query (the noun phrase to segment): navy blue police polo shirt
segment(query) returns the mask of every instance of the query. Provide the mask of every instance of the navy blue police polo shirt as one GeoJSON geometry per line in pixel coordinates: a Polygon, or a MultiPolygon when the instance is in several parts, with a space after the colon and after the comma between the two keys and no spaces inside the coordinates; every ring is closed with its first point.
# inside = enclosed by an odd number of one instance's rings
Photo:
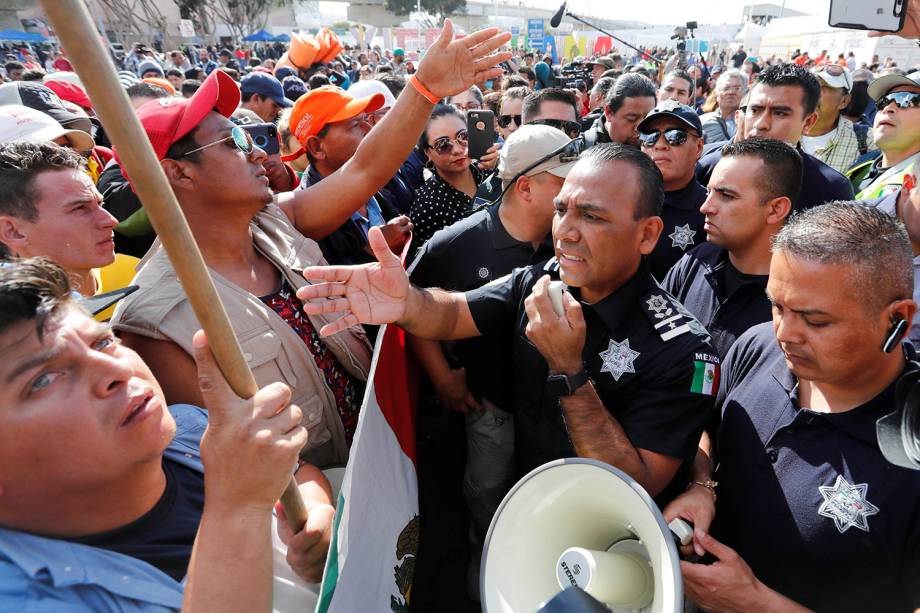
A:
{"type": "Polygon", "coordinates": [[[727,251],[708,242],[704,242],[693,249],[673,266],[661,286],[683,304],[706,328],[712,337],[712,344],[720,356],[724,357],[737,338],[753,326],[772,320],[772,308],[765,291],[768,275],[744,275],[732,266],[727,251]]]}
{"type": "MultiPolygon", "coordinates": [[[[806,153],[797,147],[803,161],[803,179],[800,193],[793,205],[793,210],[799,212],[832,201],[849,201],[854,199],[855,195],[850,181],[843,175],[814,156],[806,153]]],[[[697,165],[697,171],[696,175],[701,184],[708,185],[712,172],[721,157],[721,146],[701,157],[697,165]]]]}
{"type": "MultiPolygon", "coordinates": [[[[695,455],[702,428],[710,416],[718,380],[719,360],[709,343],[707,331],[685,308],[659,287],[644,263],[627,283],[594,305],[581,302],[587,328],[582,358],[588,374],[604,406],[619,423],[635,447],[684,460],[686,468],[695,455]]],[[[558,264],[555,258],[545,264],[516,269],[510,275],[465,294],[476,326],[483,335],[501,334],[504,330],[515,329],[513,341],[513,374],[515,449],[522,474],[548,461],[577,455],[568,434],[559,398],[545,388],[549,369],[544,358],[524,334],[528,319],[523,306],[535,283],[544,275],[559,279],[558,264]]],[[[656,498],[661,505],[683,490],[688,480],[686,471],[679,471],[669,486],[656,498]]],[[[580,301],[578,288],[569,288],[570,293],[580,301]]]]}
{"type": "Polygon", "coordinates": [[[737,551],[763,583],[803,605],[819,611],[847,612],[913,611],[920,603],[920,473],[895,466],[885,461],[876,440],[876,420],[894,410],[894,384],[860,407],[838,414],[820,413],[798,406],[798,381],[788,368],[770,324],[760,324],[741,336],[726,357],[717,405],[722,408],[717,440],[718,467],[715,478],[719,484],[713,535],[737,551]]]}
{"type": "Polygon", "coordinates": [[[706,235],[703,228],[705,219],[700,209],[707,196],[707,189],[694,178],[684,188],[665,193],[664,203],[661,217],[663,221],[663,229],[655,248],[647,257],[651,272],[657,280],[662,280],[670,269],[689,249],[706,240],[706,235]]]}
{"type": "MultiPolygon", "coordinates": [[[[501,221],[498,204],[483,209],[456,223],[435,233],[419,252],[409,271],[411,282],[420,287],[437,287],[452,291],[469,291],[506,275],[516,268],[545,262],[554,256],[550,235],[535,250],[531,243],[518,241],[508,233],[501,221]]],[[[468,388],[477,399],[485,398],[506,411],[512,411],[512,391],[508,382],[511,376],[511,336],[514,330],[509,327],[504,333],[456,341],[453,345],[458,361],[466,370],[468,388]]]]}

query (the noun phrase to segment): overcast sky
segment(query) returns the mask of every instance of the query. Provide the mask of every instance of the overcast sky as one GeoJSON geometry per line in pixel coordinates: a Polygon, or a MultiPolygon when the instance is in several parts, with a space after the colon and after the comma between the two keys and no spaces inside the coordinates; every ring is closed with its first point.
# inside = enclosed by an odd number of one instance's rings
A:
{"type": "MultiPolygon", "coordinates": [[[[601,15],[608,18],[641,21],[653,24],[678,25],[694,20],[702,24],[739,23],[741,19],[743,7],[751,2],[744,0],[571,0],[568,5],[571,11],[582,16],[593,15],[601,15]]],[[[827,16],[830,0],[785,0],[786,8],[812,14],[827,16]]],[[[345,19],[346,4],[331,2],[320,2],[320,9],[324,17],[336,19],[345,19]]],[[[560,2],[556,0],[525,0],[526,5],[543,7],[552,9],[558,7],[560,2]]],[[[516,7],[518,2],[511,0],[498,0],[499,6],[509,4],[516,7]]],[[[782,5],[784,0],[775,0],[775,4],[782,5]]]]}

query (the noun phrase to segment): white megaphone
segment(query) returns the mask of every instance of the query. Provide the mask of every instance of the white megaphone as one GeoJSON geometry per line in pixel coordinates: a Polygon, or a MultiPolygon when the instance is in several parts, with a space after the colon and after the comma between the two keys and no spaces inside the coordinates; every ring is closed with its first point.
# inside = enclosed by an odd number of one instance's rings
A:
{"type": "MultiPolygon", "coordinates": [[[[671,530],[652,499],[642,487],[623,472],[605,463],[584,458],[569,458],[548,463],[536,468],[519,481],[505,497],[494,516],[484,544],[480,576],[481,602],[486,613],[533,613],[566,587],[577,586],[615,612],[681,613],[684,607],[683,588],[677,548],[671,530]]],[[[688,542],[690,533],[684,532],[682,542],[688,542]]]]}

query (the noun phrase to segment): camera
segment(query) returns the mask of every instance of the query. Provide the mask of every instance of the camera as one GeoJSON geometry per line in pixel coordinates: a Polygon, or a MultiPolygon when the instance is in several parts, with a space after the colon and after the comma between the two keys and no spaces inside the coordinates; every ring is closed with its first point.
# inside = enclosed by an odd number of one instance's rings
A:
{"type": "Polygon", "coordinates": [[[879,446],[885,458],[891,463],[904,468],[920,470],[920,369],[904,373],[896,383],[895,394],[897,410],[879,419],[876,424],[876,433],[879,446]]]}
{"type": "Polygon", "coordinates": [[[557,86],[569,89],[578,89],[584,91],[589,91],[593,87],[592,70],[592,65],[579,62],[563,66],[557,79],[557,86]]]}

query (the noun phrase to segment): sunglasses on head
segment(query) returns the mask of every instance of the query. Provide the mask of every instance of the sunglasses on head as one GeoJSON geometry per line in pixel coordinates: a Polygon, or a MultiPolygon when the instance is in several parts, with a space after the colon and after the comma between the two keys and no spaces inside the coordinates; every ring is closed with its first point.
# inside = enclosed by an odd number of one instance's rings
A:
{"type": "Polygon", "coordinates": [[[500,127],[504,128],[508,128],[513,121],[519,128],[522,124],[522,116],[519,114],[516,115],[499,115],[498,119],[498,123],[500,127]]]}
{"type": "Polygon", "coordinates": [[[920,107],[920,92],[899,91],[890,93],[884,96],[877,101],[877,108],[881,110],[893,103],[900,109],[916,108],[920,107]]]}
{"type": "Polygon", "coordinates": [[[442,137],[435,140],[429,147],[440,155],[446,155],[451,151],[455,143],[462,148],[466,147],[468,143],[468,133],[466,129],[457,132],[455,140],[448,137],[442,137]]]}
{"type": "Polygon", "coordinates": [[[652,147],[658,142],[659,138],[663,135],[668,145],[673,146],[679,146],[687,142],[689,135],[688,131],[678,128],[673,128],[662,131],[657,130],[646,132],[639,132],[639,140],[642,147],[652,147]]]}
{"type": "Polygon", "coordinates": [[[500,200],[506,191],[521,177],[526,175],[538,167],[552,160],[556,159],[559,163],[555,166],[561,166],[568,163],[577,161],[586,147],[586,142],[583,136],[572,140],[548,154],[540,158],[516,174],[506,185],[499,196],[496,200],[500,200]]]}
{"type": "Polygon", "coordinates": [[[533,125],[546,125],[560,130],[566,134],[569,138],[576,139],[581,133],[581,123],[574,121],[569,121],[554,119],[537,119],[530,122],[529,123],[533,125]]]}
{"type": "Polygon", "coordinates": [[[237,149],[248,155],[253,152],[254,146],[252,138],[249,133],[238,126],[234,126],[231,130],[229,136],[189,151],[178,157],[184,157],[213,146],[228,142],[232,140],[237,149]]]}

